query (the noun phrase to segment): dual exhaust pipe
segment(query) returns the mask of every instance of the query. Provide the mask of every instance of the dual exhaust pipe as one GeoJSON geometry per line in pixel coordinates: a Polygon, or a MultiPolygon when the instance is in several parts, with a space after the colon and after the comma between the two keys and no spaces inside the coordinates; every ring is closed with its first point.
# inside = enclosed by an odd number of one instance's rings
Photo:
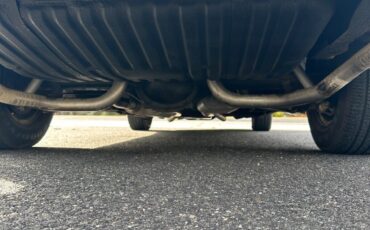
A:
{"type": "MultiPolygon", "coordinates": [[[[6,104],[16,106],[33,108],[48,111],[92,111],[101,110],[109,107],[116,103],[121,97],[125,91],[127,84],[126,82],[114,82],[110,89],[103,95],[99,97],[95,98],[87,99],[54,99],[32,93],[27,93],[31,91],[30,86],[36,85],[33,80],[25,93],[20,91],[10,89],[0,84],[0,102],[6,104]]],[[[35,87],[31,90],[35,92],[35,87]]]]}
{"type": "Polygon", "coordinates": [[[237,94],[228,90],[218,81],[208,80],[208,86],[212,94],[217,100],[236,107],[243,108],[278,109],[319,102],[329,98],[348,84],[354,80],[364,72],[370,68],[370,44],[368,44],[350,58],[316,85],[314,86],[310,83],[309,79],[301,69],[297,69],[294,71],[300,81],[305,88],[294,92],[281,95],[243,95],[237,94]]]}
{"type": "MultiPolygon", "coordinates": [[[[230,91],[223,86],[220,82],[211,80],[206,81],[213,96],[219,101],[238,108],[248,108],[275,109],[284,108],[319,102],[329,98],[370,68],[370,43],[360,50],[344,63],[331,73],[315,86],[310,83],[309,79],[302,70],[298,69],[294,71],[300,81],[305,88],[294,92],[280,95],[241,95],[230,91]]],[[[120,81],[114,82],[110,89],[103,95],[97,98],[85,99],[56,99],[34,94],[36,88],[41,83],[34,80],[25,92],[10,89],[0,84],[0,103],[16,106],[29,107],[42,110],[53,111],[92,111],[101,110],[110,107],[120,100],[126,89],[128,83],[120,81]]]]}

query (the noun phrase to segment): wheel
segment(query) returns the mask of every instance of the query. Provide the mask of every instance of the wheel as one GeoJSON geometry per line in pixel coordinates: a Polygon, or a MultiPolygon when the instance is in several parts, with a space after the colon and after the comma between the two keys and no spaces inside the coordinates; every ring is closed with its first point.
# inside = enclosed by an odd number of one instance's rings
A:
{"type": "Polygon", "coordinates": [[[334,97],[318,105],[312,106],[308,112],[308,117],[312,135],[315,142],[320,149],[327,152],[339,154],[366,154],[370,153],[370,133],[369,129],[370,125],[370,87],[369,70],[360,76],[354,81],[347,86],[334,97]]]}
{"type": "MultiPolygon", "coordinates": [[[[53,115],[53,113],[41,111],[23,107],[16,107],[8,105],[0,104],[0,149],[19,149],[32,147],[41,140],[49,128],[53,115]]],[[[0,84],[4,85],[13,89],[24,90],[28,85],[30,80],[22,77],[15,73],[0,67],[0,84]]]]}
{"type": "Polygon", "coordinates": [[[269,113],[261,115],[252,117],[252,129],[255,131],[268,131],[271,129],[272,119],[272,114],[270,113],[269,113]]]}
{"type": "Polygon", "coordinates": [[[128,115],[128,118],[129,124],[132,130],[141,131],[147,131],[150,129],[152,122],[153,118],[151,117],[139,117],[132,115],[128,115]]]}
{"type": "Polygon", "coordinates": [[[48,112],[43,112],[38,110],[34,110],[26,108],[20,108],[2,104],[0,104],[0,149],[18,149],[27,148],[31,147],[40,141],[47,131],[51,122],[53,114],[48,112]]]}

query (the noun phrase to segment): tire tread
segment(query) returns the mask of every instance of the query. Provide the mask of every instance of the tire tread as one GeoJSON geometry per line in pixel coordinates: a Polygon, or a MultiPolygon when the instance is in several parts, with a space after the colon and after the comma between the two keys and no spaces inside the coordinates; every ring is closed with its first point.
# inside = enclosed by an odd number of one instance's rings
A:
{"type": "Polygon", "coordinates": [[[128,115],[128,120],[130,127],[132,130],[141,131],[147,131],[150,129],[152,122],[153,117],[139,117],[132,115],[128,115]]]}

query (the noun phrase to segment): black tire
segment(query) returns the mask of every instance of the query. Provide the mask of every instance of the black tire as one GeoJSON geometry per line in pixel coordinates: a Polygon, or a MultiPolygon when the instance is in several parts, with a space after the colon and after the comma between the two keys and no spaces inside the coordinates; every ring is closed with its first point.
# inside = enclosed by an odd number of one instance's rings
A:
{"type": "Polygon", "coordinates": [[[23,108],[19,108],[2,104],[0,104],[0,149],[17,149],[30,148],[41,140],[47,131],[51,122],[53,115],[52,113],[29,109],[23,108]]]}
{"type": "Polygon", "coordinates": [[[129,124],[132,130],[141,131],[147,131],[150,129],[152,122],[153,118],[151,117],[139,117],[132,115],[128,115],[128,118],[129,124]]]}
{"type": "Polygon", "coordinates": [[[369,71],[367,71],[347,86],[334,97],[328,101],[321,104],[313,106],[308,112],[308,117],[312,135],[314,140],[319,148],[324,151],[327,152],[339,154],[366,154],[370,153],[370,133],[369,129],[370,125],[370,86],[369,71]]]}
{"type": "Polygon", "coordinates": [[[255,131],[270,131],[272,122],[272,114],[270,113],[266,114],[265,114],[257,116],[252,117],[252,129],[255,131]]]}

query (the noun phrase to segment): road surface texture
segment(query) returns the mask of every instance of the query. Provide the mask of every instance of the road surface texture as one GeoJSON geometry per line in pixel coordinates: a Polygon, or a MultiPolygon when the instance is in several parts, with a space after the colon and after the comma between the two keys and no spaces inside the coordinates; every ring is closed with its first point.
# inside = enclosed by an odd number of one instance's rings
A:
{"type": "Polygon", "coordinates": [[[225,123],[214,121],[178,121],[171,123],[158,119],[150,132],[130,132],[124,117],[57,117],[45,139],[35,149],[16,151],[0,151],[0,229],[156,229],[348,229],[370,229],[370,156],[344,156],[322,153],[315,147],[304,119],[276,119],[271,133],[255,133],[250,130],[250,121],[244,120],[225,123]]]}

